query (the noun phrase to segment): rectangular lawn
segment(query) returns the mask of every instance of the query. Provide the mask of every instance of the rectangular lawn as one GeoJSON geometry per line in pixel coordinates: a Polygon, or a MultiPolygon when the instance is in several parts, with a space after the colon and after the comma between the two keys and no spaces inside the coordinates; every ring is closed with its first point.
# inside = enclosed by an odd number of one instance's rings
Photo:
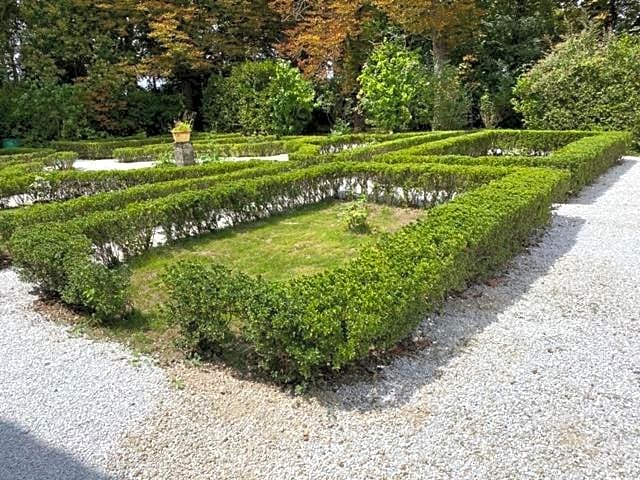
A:
{"type": "Polygon", "coordinates": [[[157,248],[131,261],[132,276],[131,291],[134,307],[142,313],[149,313],[165,299],[159,276],[169,264],[190,255],[200,255],[212,258],[227,266],[251,275],[260,276],[273,281],[282,281],[298,276],[311,275],[336,266],[354,256],[357,250],[381,234],[395,231],[425,214],[427,210],[410,208],[401,208],[368,203],[370,233],[351,233],[340,215],[346,203],[333,201],[310,206],[271,218],[183,241],[178,244],[157,248]]]}

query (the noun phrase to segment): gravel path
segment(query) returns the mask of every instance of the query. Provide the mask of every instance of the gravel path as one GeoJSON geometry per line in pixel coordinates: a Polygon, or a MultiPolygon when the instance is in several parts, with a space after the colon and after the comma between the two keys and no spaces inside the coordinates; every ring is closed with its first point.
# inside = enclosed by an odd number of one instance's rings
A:
{"type": "MultiPolygon", "coordinates": [[[[102,159],[100,160],[76,160],[74,163],[74,169],[85,171],[102,171],[125,170],[132,170],[150,168],[154,166],[156,162],[150,161],[128,162],[120,162],[116,159],[102,159]]],[[[254,160],[277,161],[285,162],[289,160],[289,154],[282,154],[280,155],[266,156],[222,157],[221,160],[230,161],[249,161],[254,160]]]]}
{"type": "Polygon", "coordinates": [[[14,271],[0,270],[0,480],[107,480],[104,470],[110,462],[110,457],[125,433],[148,417],[158,400],[171,395],[165,373],[144,359],[134,357],[118,344],[95,342],[72,335],[68,329],[45,320],[31,308],[34,296],[29,294],[29,287],[18,280],[14,271]]]}
{"type": "Polygon", "coordinates": [[[449,301],[442,314],[426,321],[421,328],[430,345],[409,356],[401,357],[371,378],[337,386],[333,391],[317,391],[305,398],[295,398],[268,385],[239,380],[224,369],[187,368],[173,372],[185,381],[185,389],[165,403],[153,420],[131,435],[120,450],[116,470],[123,478],[218,479],[535,479],[539,478],[588,479],[640,479],[640,175],[640,159],[627,159],[574,201],[559,207],[550,230],[531,251],[515,259],[505,275],[449,301]]]}

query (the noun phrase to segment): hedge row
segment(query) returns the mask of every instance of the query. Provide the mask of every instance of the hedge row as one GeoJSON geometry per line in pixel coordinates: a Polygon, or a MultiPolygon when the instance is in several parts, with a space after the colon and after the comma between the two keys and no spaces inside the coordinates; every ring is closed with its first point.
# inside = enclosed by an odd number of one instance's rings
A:
{"type": "Polygon", "coordinates": [[[432,142],[465,134],[461,131],[453,131],[449,132],[440,132],[406,135],[400,137],[387,135],[378,137],[377,141],[365,142],[353,149],[354,139],[350,142],[335,140],[329,145],[340,151],[332,154],[326,145],[310,145],[300,148],[290,156],[290,160],[294,161],[302,165],[310,165],[323,162],[329,163],[339,161],[365,161],[372,160],[378,155],[432,142]],[[349,145],[353,148],[343,148],[349,145]]]}
{"type": "MultiPolygon", "coordinates": [[[[193,142],[196,155],[224,157],[246,157],[255,156],[259,157],[283,154],[290,154],[299,159],[311,157],[316,161],[318,156],[341,152],[368,145],[385,143],[392,139],[396,142],[401,142],[406,138],[414,138],[413,142],[397,144],[399,148],[415,144],[418,138],[443,138],[451,134],[446,133],[410,135],[372,134],[362,134],[341,135],[333,136],[297,136],[279,138],[273,137],[244,137],[238,138],[232,137],[223,141],[219,139],[193,142]]],[[[154,144],[149,146],[117,148],[111,154],[121,162],[152,161],[172,153],[172,146],[168,144],[154,144]]],[[[379,151],[390,151],[380,148],[362,156],[370,158],[379,151]]]]}
{"type": "Polygon", "coordinates": [[[39,224],[16,229],[10,241],[10,256],[27,279],[38,284],[42,289],[65,296],[78,264],[82,270],[84,287],[93,293],[82,301],[75,297],[75,303],[94,311],[103,318],[113,315],[115,308],[108,301],[110,289],[116,298],[124,298],[120,287],[114,282],[124,280],[119,269],[107,270],[127,258],[142,253],[155,245],[159,236],[164,236],[169,242],[211,231],[233,224],[247,222],[299,206],[341,196],[356,195],[365,189],[377,201],[426,205],[443,202],[462,192],[506,175],[507,169],[478,167],[474,168],[437,165],[397,165],[344,163],[323,165],[270,176],[226,182],[204,190],[183,192],[156,199],[129,204],[119,209],[99,211],[64,222],[39,224]],[[91,275],[95,276],[95,283],[91,283],[91,275]],[[92,254],[88,255],[87,244],[92,254]]]}
{"type": "Polygon", "coordinates": [[[367,357],[374,350],[383,350],[391,347],[410,333],[430,310],[442,302],[446,293],[463,289],[467,283],[485,275],[504,263],[522,248],[533,231],[544,226],[548,220],[551,202],[567,187],[567,172],[545,169],[527,169],[517,171],[467,193],[447,204],[433,209],[428,216],[392,235],[385,236],[372,246],[362,250],[356,258],[339,268],[282,283],[276,283],[249,277],[203,259],[182,261],[169,268],[165,278],[169,299],[166,306],[171,316],[176,318],[191,346],[206,351],[232,349],[248,345],[263,369],[281,381],[304,381],[367,357]]]}
{"type": "Polygon", "coordinates": [[[63,140],[51,142],[51,146],[57,150],[74,151],[83,159],[101,159],[112,158],[112,153],[115,148],[126,146],[130,147],[167,143],[171,142],[171,135],[152,137],[147,138],[143,137],[133,137],[116,139],[88,141],[63,141],[63,140]]]}
{"type": "Polygon", "coordinates": [[[2,161],[3,157],[19,155],[31,154],[40,152],[42,149],[27,147],[17,147],[13,148],[0,149],[0,161],[2,161]]]}
{"type": "Polygon", "coordinates": [[[66,201],[36,204],[18,209],[0,211],[0,243],[8,241],[15,230],[20,227],[48,222],[61,222],[102,210],[112,210],[121,209],[131,203],[163,197],[180,192],[206,189],[225,182],[245,178],[255,178],[265,175],[278,173],[291,168],[290,164],[282,163],[266,163],[257,167],[238,170],[230,173],[223,173],[200,177],[167,181],[140,185],[125,189],[85,196],[66,201]]]}
{"type": "Polygon", "coordinates": [[[501,130],[484,130],[464,135],[406,149],[404,153],[411,155],[448,155],[485,156],[491,151],[512,153],[512,151],[519,151],[521,156],[543,156],[570,143],[595,133],[590,132],[576,131],[565,131],[561,132],[553,131],[501,130]]]}
{"type": "MultiPolygon", "coordinates": [[[[51,142],[51,146],[57,150],[73,151],[77,153],[84,159],[97,159],[114,158],[113,153],[115,149],[122,148],[131,148],[154,145],[168,145],[172,143],[172,135],[163,135],[152,137],[143,137],[139,136],[111,139],[88,141],[57,141],[51,142]]],[[[195,140],[210,141],[214,140],[221,143],[231,142],[235,143],[239,143],[243,141],[251,141],[252,137],[245,137],[240,134],[219,134],[199,133],[195,132],[191,137],[195,140]]]]}
{"type": "Polygon", "coordinates": [[[251,162],[219,162],[182,168],[170,167],[117,171],[79,171],[41,172],[15,176],[7,175],[0,176],[0,199],[4,199],[14,196],[22,196],[25,203],[40,201],[65,200],[85,195],[92,195],[97,193],[123,189],[142,184],[212,175],[265,165],[265,161],[253,161],[251,162]]]}
{"type": "MultiPolygon", "coordinates": [[[[240,143],[198,142],[194,142],[193,146],[197,157],[202,156],[229,157],[241,156],[245,157],[256,156],[265,156],[276,155],[286,153],[293,151],[305,144],[304,140],[294,139],[296,140],[273,140],[269,141],[252,143],[248,142],[240,143]]],[[[132,148],[118,148],[113,151],[113,156],[121,162],[154,161],[166,155],[171,155],[173,151],[173,147],[170,143],[166,145],[152,145],[144,147],[132,148]]]]}
{"type": "Polygon", "coordinates": [[[26,153],[6,154],[0,157],[0,166],[1,166],[13,163],[22,163],[41,158],[49,155],[56,152],[52,149],[37,149],[37,150],[26,153]]]}
{"type": "MultiPolygon", "coordinates": [[[[395,163],[415,162],[460,165],[541,167],[565,169],[571,171],[571,190],[575,192],[594,180],[623,156],[631,143],[631,135],[624,132],[610,132],[585,135],[581,132],[556,132],[564,135],[564,140],[555,144],[562,143],[573,135],[582,137],[554,151],[549,156],[483,156],[473,157],[461,155],[444,155],[412,156],[415,150],[409,149],[381,156],[375,160],[382,162],[395,163]]],[[[518,135],[515,140],[509,139],[510,133],[501,133],[500,139],[510,141],[512,145],[527,145],[531,148],[552,147],[553,141],[545,142],[548,132],[525,132],[518,135]]],[[[469,139],[460,136],[459,141],[464,147],[469,147],[469,139]]],[[[478,134],[472,134],[477,138],[486,139],[478,134]]],[[[453,146],[445,150],[457,150],[453,146]]],[[[468,153],[469,149],[459,148],[468,153]]],[[[504,140],[501,144],[506,145],[504,140]]]]}

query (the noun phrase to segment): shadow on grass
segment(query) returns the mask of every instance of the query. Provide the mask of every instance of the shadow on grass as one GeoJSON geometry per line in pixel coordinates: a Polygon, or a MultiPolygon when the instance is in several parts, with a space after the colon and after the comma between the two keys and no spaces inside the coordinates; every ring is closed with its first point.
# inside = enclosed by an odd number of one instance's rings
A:
{"type": "Polygon", "coordinates": [[[7,480],[108,480],[112,478],[80,462],[67,453],[46,445],[13,423],[0,419],[0,479],[7,480]]]}

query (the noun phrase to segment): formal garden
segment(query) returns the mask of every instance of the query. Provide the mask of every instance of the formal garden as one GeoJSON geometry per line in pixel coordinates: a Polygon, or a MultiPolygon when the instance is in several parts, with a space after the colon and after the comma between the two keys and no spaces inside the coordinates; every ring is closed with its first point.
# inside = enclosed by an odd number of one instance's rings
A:
{"type": "Polygon", "coordinates": [[[56,142],[51,146],[64,151],[40,149],[2,156],[1,196],[6,207],[0,214],[3,256],[43,292],[105,324],[133,323],[142,329],[178,328],[187,350],[205,357],[243,354],[243,363],[258,366],[276,379],[287,382],[308,381],[394,346],[410,334],[425,314],[440,306],[446,296],[491,274],[525,246],[532,235],[547,224],[552,203],[563,201],[617,162],[631,144],[631,135],[617,132],[481,130],[394,134],[363,134],[261,138],[227,135],[199,134],[193,140],[196,155],[207,160],[182,168],[160,161],[173,148],[170,138],[126,139],[97,142],[56,142]],[[66,168],[76,156],[119,159],[123,163],[150,159],[159,163],[156,167],[121,171],[82,171],[66,168]],[[286,153],[287,161],[254,158],[286,153]]]}
{"type": "Polygon", "coordinates": [[[391,479],[640,478],[640,385],[638,307],[640,303],[640,3],[636,0],[354,0],[117,0],[113,2],[7,0],[0,4],[0,379],[0,480],[66,478],[70,480],[195,479],[391,479]]]}

